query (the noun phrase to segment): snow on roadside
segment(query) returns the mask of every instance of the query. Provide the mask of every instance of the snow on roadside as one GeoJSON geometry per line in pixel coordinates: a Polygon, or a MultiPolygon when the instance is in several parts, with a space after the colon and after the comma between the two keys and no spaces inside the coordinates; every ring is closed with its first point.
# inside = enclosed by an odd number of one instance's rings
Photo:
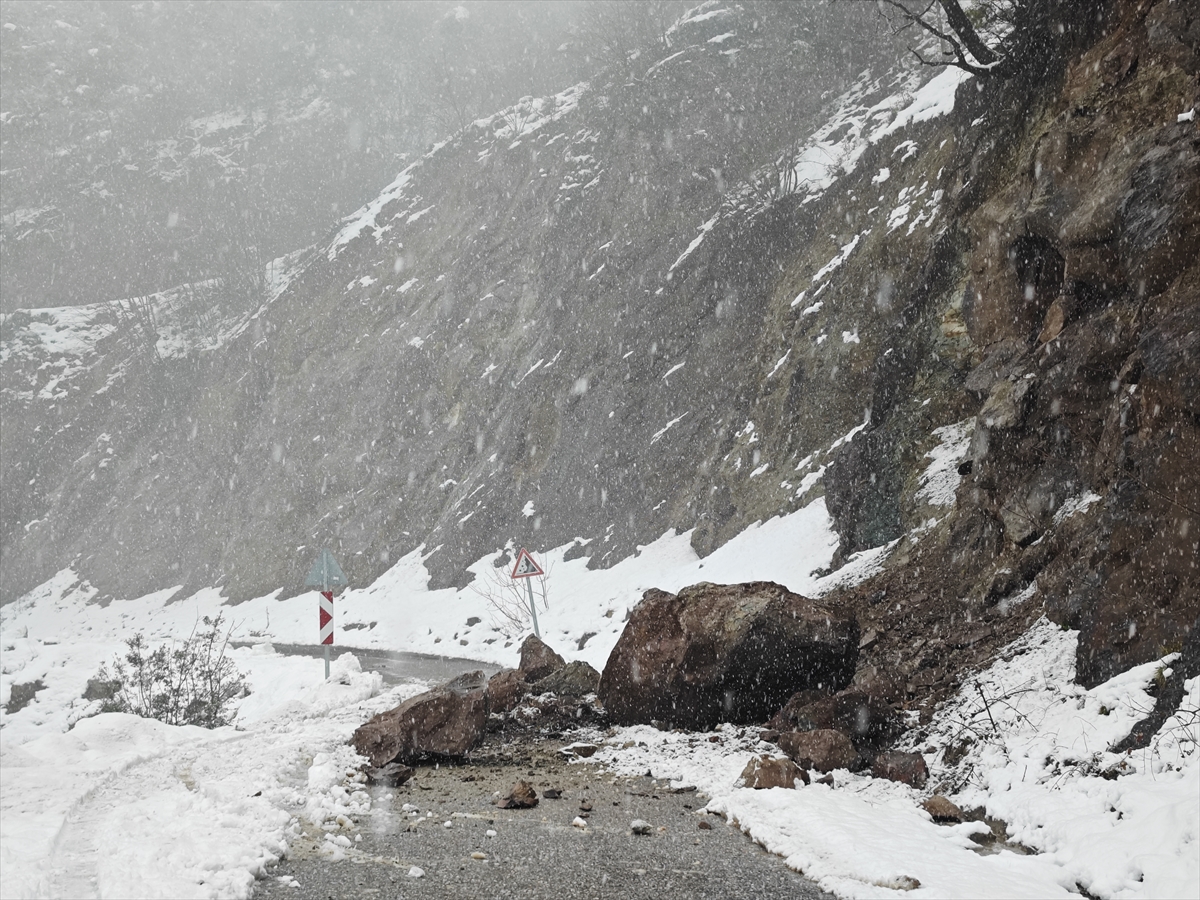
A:
{"type": "Polygon", "coordinates": [[[910,749],[926,752],[932,774],[926,791],[838,769],[834,784],[758,791],[737,787],[737,778],[751,756],[779,748],[757,741],[757,730],[725,726],[711,733],[659,732],[643,725],[615,730],[592,759],[616,774],[651,774],[676,788],[693,785],[711,798],[706,810],[726,815],[756,841],[838,897],[1078,897],[1080,887],[1097,897],[1200,897],[1200,678],[1189,681],[1183,706],[1148,750],[1122,755],[1107,752],[1154,705],[1145,688],[1171,659],[1139,666],[1089,691],[1073,683],[1077,632],[1063,631],[1043,619],[941,709],[927,728],[910,737],[910,749]],[[1040,852],[1029,856],[1006,848],[984,855],[969,835],[986,827],[972,821],[953,826],[935,825],[919,803],[939,788],[964,809],[979,807],[1008,823],[1008,840],[1040,852]],[[943,764],[947,746],[967,750],[954,767],[943,764]]]}
{"type": "Polygon", "coordinates": [[[952,767],[940,756],[931,767],[932,775],[954,789],[960,806],[985,806],[989,815],[1008,821],[1010,838],[1041,852],[1065,873],[1064,883],[1077,884],[1093,895],[1110,897],[1179,897],[1200,895],[1200,678],[1187,682],[1184,702],[1147,749],[1121,755],[1108,750],[1155,706],[1147,688],[1169,668],[1175,654],[1133,668],[1090,690],[1074,683],[1076,631],[1063,631],[1044,619],[1002,653],[998,661],[972,681],[935,721],[928,737],[935,743],[967,751],[952,767]]]}
{"type": "MultiPolygon", "coordinates": [[[[210,731],[192,726],[173,726],[124,714],[110,713],[80,720],[65,732],[62,696],[39,697],[29,707],[59,708],[39,721],[42,727],[4,728],[0,742],[0,897],[74,896],[249,897],[256,879],[281,856],[302,825],[336,831],[351,825],[349,816],[368,810],[371,801],[352,775],[360,760],[345,741],[362,720],[424,689],[421,683],[404,684],[384,693],[378,673],[364,673],[352,653],[335,660],[329,683],[322,682],[319,660],[278,656],[268,645],[234,651],[235,662],[247,675],[253,691],[242,703],[237,725],[210,731]]],[[[94,674],[93,653],[55,657],[53,665],[75,683],[94,674]]],[[[6,726],[18,725],[27,710],[5,717],[6,726]]],[[[59,634],[63,647],[71,647],[72,630],[59,634]]],[[[88,628],[80,618],[75,632],[88,628]]]]}

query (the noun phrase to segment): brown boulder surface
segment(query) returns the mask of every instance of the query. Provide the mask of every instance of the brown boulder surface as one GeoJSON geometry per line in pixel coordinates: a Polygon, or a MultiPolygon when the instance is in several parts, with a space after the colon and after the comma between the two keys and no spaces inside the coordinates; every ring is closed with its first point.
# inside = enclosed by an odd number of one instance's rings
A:
{"type": "Polygon", "coordinates": [[[521,672],[516,669],[504,669],[494,674],[489,680],[485,690],[488,701],[489,712],[496,713],[505,713],[510,711],[518,705],[528,689],[521,672]]]}
{"type": "Polygon", "coordinates": [[[858,688],[848,688],[834,695],[814,699],[812,692],[802,691],[793,696],[766,726],[780,732],[834,729],[846,735],[861,753],[880,749],[900,735],[903,727],[898,714],[889,703],[874,691],[858,688]]]}
{"type": "Polygon", "coordinates": [[[857,657],[858,625],[854,618],[819,605],[773,582],[757,582],[734,585],[696,584],[673,594],[655,589],[647,591],[632,614],[606,664],[597,693],[614,724],[632,724],[659,721],[690,728],[706,729],[720,722],[750,723],[763,721],[797,690],[844,686],[852,677],[857,657]]]}
{"type": "Polygon", "coordinates": [[[958,806],[944,796],[940,795],[935,795],[924,800],[921,807],[929,813],[935,822],[962,822],[965,814],[958,806]]]}
{"type": "Polygon", "coordinates": [[[526,682],[534,682],[546,677],[566,666],[565,660],[556,652],[535,635],[529,635],[522,644],[520,652],[520,663],[518,668],[526,682]]]}
{"type": "Polygon", "coordinates": [[[884,778],[918,788],[923,787],[928,779],[928,770],[924,758],[920,754],[900,751],[885,751],[876,756],[872,765],[872,776],[879,778],[884,778]]]}
{"type": "Polygon", "coordinates": [[[809,784],[808,774],[789,758],[773,758],[767,755],[751,758],[741,774],[740,781],[744,787],[754,789],[766,789],[776,787],[791,789],[795,787],[798,778],[803,784],[809,784]]]}
{"type": "Polygon", "coordinates": [[[507,796],[496,801],[495,805],[502,809],[524,809],[536,807],[539,802],[536,790],[527,781],[519,780],[514,785],[507,796]]]}
{"type": "Polygon", "coordinates": [[[552,693],[563,696],[579,697],[596,692],[600,681],[600,673],[587,663],[582,661],[573,661],[557,671],[539,680],[529,687],[534,694],[552,693]]]}
{"type": "MultiPolygon", "coordinates": [[[[393,709],[374,716],[355,731],[351,740],[357,752],[368,759],[373,767],[380,768],[393,761],[408,763],[429,755],[453,757],[465,756],[480,741],[487,719],[488,707],[486,693],[480,686],[465,691],[446,685],[413,697],[393,709]]],[[[479,678],[471,678],[470,684],[482,683],[482,673],[475,673],[479,678]]]]}
{"type": "Polygon", "coordinates": [[[777,742],[781,749],[801,767],[822,772],[829,772],[835,769],[849,769],[855,767],[860,758],[848,737],[837,730],[819,729],[805,732],[790,732],[781,734],[777,742]]]}

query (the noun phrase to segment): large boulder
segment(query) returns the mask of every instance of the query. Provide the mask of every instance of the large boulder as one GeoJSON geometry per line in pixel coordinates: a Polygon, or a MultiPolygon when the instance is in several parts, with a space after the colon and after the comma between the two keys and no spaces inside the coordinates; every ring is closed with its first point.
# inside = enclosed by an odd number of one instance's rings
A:
{"type": "Polygon", "coordinates": [[[851,687],[830,696],[815,698],[810,691],[797,692],[767,724],[768,729],[783,732],[801,732],[822,729],[833,729],[846,735],[857,750],[865,755],[883,748],[897,738],[903,732],[903,724],[899,715],[883,696],[873,690],[851,687]]]}
{"type": "Polygon", "coordinates": [[[874,777],[892,780],[920,789],[924,787],[928,778],[928,769],[922,754],[899,751],[884,751],[876,756],[872,764],[871,772],[874,777]]]}
{"type": "Polygon", "coordinates": [[[596,691],[601,678],[600,673],[587,663],[582,661],[573,661],[557,671],[534,683],[529,689],[535,694],[553,693],[557,695],[571,697],[583,697],[596,691]]]}
{"type": "Polygon", "coordinates": [[[358,753],[367,758],[372,766],[378,768],[394,761],[409,763],[428,756],[462,757],[479,743],[487,720],[488,706],[483,673],[479,672],[457,678],[447,684],[409,699],[399,706],[374,716],[353,733],[352,742],[358,753]]]}
{"type": "Polygon", "coordinates": [[[567,666],[565,660],[556,652],[535,635],[530,635],[523,641],[520,651],[520,659],[519,670],[522,674],[525,681],[532,683],[540,680],[567,666]]]}
{"type": "Polygon", "coordinates": [[[485,690],[488,701],[489,713],[506,713],[517,707],[524,696],[528,688],[521,672],[516,669],[504,669],[494,674],[489,680],[485,690]]]}
{"type": "Polygon", "coordinates": [[[743,787],[754,789],[767,789],[777,787],[791,789],[795,788],[797,780],[804,784],[809,784],[809,775],[790,759],[772,757],[768,755],[762,755],[751,759],[744,768],[739,780],[743,787]]]}
{"type": "Polygon", "coordinates": [[[536,790],[527,781],[518,780],[514,785],[507,796],[496,801],[495,805],[502,809],[526,809],[536,807],[539,801],[536,790]]]}
{"type": "Polygon", "coordinates": [[[854,617],[826,608],[775,583],[758,582],[734,585],[697,584],[674,594],[655,589],[648,591],[633,612],[606,665],[597,693],[612,722],[623,725],[656,721],[687,728],[707,729],[721,722],[747,723],[762,722],[799,689],[840,689],[852,679],[857,659],[858,626],[854,617]]]}
{"type": "Polygon", "coordinates": [[[840,732],[828,728],[802,732],[788,732],[779,736],[777,744],[792,760],[805,769],[814,769],[821,772],[829,772],[835,769],[856,769],[861,759],[848,737],[840,732]]]}

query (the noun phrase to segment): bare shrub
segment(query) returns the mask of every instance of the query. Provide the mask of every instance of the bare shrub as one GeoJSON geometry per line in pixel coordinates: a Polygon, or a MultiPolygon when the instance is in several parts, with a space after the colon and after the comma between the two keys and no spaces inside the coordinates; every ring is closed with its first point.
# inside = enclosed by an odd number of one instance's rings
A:
{"type": "MultiPolygon", "coordinates": [[[[471,589],[487,603],[491,612],[492,625],[510,638],[529,629],[531,618],[527,588],[521,582],[527,579],[513,579],[508,575],[507,566],[486,567],[482,576],[471,583],[471,589]]],[[[532,583],[535,604],[543,610],[548,610],[548,584],[549,566],[547,565],[545,574],[528,579],[532,583]]]]}
{"type": "Polygon", "coordinates": [[[112,697],[104,702],[101,712],[125,712],[175,725],[197,725],[211,729],[230,724],[232,720],[228,707],[233,700],[246,694],[246,681],[225,653],[232,629],[223,629],[223,616],[202,618],[204,630],[195,631],[181,644],[162,645],[150,652],[141,632],[126,640],[127,652],[115,659],[111,671],[103,664],[96,680],[117,686],[112,697]]]}
{"type": "Polygon", "coordinates": [[[109,306],[116,319],[118,331],[130,342],[135,352],[144,353],[152,362],[161,363],[162,359],[157,346],[159,337],[157,314],[153,294],[110,301],[109,306]]]}

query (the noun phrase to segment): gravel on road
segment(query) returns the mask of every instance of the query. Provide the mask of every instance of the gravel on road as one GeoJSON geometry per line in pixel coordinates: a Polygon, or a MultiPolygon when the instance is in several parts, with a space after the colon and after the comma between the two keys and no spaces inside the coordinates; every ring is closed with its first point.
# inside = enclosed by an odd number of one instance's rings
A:
{"type": "Polygon", "coordinates": [[[570,763],[557,751],[570,740],[524,736],[512,741],[494,735],[467,763],[418,766],[413,778],[400,787],[372,786],[372,810],[338,833],[353,842],[341,859],[333,859],[325,831],[309,827],[257,888],[254,897],[285,900],[332,900],[336,898],[520,898],[526,900],[587,898],[662,899],[669,893],[685,898],[830,898],[719,816],[702,813],[706,798],[694,792],[673,792],[667,783],[648,777],[615,777],[588,762],[570,763]],[[493,804],[519,780],[529,781],[542,799],[532,809],[499,809],[493,804]],[[635,834],[630,826],[639,819],[650,825],[649,834],[635,834]],[[546,798],[547,789],[561,793],[557,799],[546,798]]]}

